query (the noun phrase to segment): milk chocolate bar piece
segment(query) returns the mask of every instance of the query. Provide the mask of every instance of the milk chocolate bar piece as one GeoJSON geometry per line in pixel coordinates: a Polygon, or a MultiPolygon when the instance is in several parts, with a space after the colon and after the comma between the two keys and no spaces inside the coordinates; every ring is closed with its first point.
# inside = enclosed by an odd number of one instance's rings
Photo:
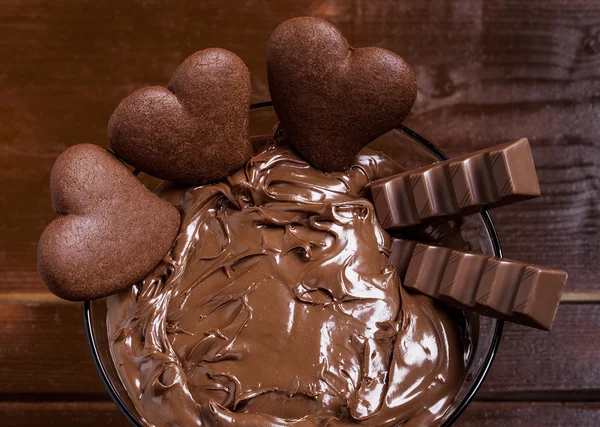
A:
{"type": "Polygon", "coordinates": [[[389,262],[394,265],[403,280],[404,287],[422,293],[456,307],[477,313],[540,329],[549,330],[553,321],[568,274],[563,271],[530,265],[510,260],[494,258],[481,254],[472,253],[400,239],[394,239],[389,262]]]}
{"type": "Polygon", "coordinates": [[[438,218],[447,218],[467,215],[478,212],[485,208],[493,208],[534,198],[541,194],[529,143],[526,137],[518,140],[393,176],[374,182],[371,186],[372,198],[378,219],[385,229],[399,229],[416,225],[438,218]]]}

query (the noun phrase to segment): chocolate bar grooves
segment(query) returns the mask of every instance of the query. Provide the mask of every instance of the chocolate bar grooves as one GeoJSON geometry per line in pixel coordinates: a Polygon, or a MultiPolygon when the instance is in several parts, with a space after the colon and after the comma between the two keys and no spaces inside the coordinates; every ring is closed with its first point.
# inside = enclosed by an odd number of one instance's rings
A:
{"type": "Polygon", "coordinates": [[[468,215],[482,210],[537,197],[540,193],[535,168],[528,141],[524,138],[469,155],[445,161],[378,181],[372,184],[371,193],[378,217],[383,227],[387,229],[396,229],[414,226],[436,218],[444,218],[468,215]]]}
{"type": "Polygon", "coordinates": [[[541,329],[549,330],[553,320],[567,276],[565,272],[526,264],[515,261],[490,257],[486,255],[460,251],[449,248],[429,245],[408,240],[394,239],[390,259],[400,276],[404,287],[424,294],[453,306],[480,314],[507,320],[541,329]]]}

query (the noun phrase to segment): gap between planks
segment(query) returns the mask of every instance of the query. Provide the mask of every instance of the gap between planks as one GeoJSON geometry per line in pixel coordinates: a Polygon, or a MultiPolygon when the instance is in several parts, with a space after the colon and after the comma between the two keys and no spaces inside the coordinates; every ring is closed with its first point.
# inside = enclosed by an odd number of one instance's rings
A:
{"type": "MultiPolygon", "coordinates": [[[[5,292],[0,294],[0,304],[76,304],[78,303],[63,300],[49,292],[5,292]]],[[[561,303],[571,304],[572,303],[600,303],[600,291],[594,292],[564,292],[561,298],[561,303]]]]}

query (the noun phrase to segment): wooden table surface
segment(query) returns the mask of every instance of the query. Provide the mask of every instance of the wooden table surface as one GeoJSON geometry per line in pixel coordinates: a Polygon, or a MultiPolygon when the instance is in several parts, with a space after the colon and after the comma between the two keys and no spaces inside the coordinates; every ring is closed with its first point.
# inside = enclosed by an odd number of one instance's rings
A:
{"type": "Polygon", "coordinates": [[[379,45],[400,53],[414,66],[420,85],[416,106],[405,123],[453,156],[525,135],[530,139],[543,193],[541,198],[493,212],[506,257],[568,270],[570,278],[552,331],[548,333],[507,325],[497,358],[480,393],[459,422],[459,426],[600,426],[600,247],[600,2],[592,0],[470,1],[438,0],[391,1],[351,0],[200,0],[194,1],[142,0],[1,0],[0,5],[0,399],[0,425],[19,426],[127,425],[108,398],[96,373],[86,344],[80,305],[58,301],[48,293],[36,270],[36,243],[42,230],[55,216],[51,208],[48,185],[50,167],[60,152],[70,145],[85,142],[107,146],[106,124],[116,104],[132,90],[148,85],[165,85],[176,66],[188,55],[205,47],[220,46],[236,52],[252,71],[254,102],[269,99],[265,71],[265,43],[277,23],[295,15],[315,15],[337,24],[355,46],[379,45]]]}

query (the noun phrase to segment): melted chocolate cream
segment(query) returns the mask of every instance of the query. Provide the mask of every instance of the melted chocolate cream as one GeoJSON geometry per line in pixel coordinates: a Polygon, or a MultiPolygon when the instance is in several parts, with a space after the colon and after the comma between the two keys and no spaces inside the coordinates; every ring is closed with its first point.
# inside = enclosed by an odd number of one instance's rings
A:
{"type": "Polygon", "coordinates": [[[397,273],[388,263],[391,239],[378,223],[371,201],[362,197],[369,182],[401,171],[386,155],[363,149],[354,166],[341,173],[324,174],[303,161],[283,142],[269,142],[239,171],[222,183],[201,187],[183,188],[163,187],[159,193],[178,207],[182,214],[181,231],[170,254],[141,285],[109,298],[108,324],[111,352],[121,379],[144,422],[153,426],[364,426],[440,425],[463,381],[473,350],[468,336],[470,328],[462,313],[443,307],[427,297],[410,294],[402,288],[397,273]]]}

